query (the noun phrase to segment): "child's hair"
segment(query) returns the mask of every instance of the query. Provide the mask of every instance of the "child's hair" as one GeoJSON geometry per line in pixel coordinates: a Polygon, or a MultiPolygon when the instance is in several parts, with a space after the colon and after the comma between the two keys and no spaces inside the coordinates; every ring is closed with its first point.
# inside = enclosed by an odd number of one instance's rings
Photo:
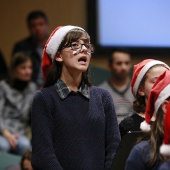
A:
{"type": "Polygon", "coordinates": [[[24,170],[24,165],[23,167],[24,163],[24,160],[29,160],[31,165],[31,160],[32,152],[33,151],[29,150],[28,151],[27,150],[23,156],[22,156],[20,164],[21,170],[24,170]]]}
{"type": "MultiPolygon", "coordinates": [[[[135,100],[136,99],[133,103],[133,107],[134,111],[136,111],[138,113],[142,113],[140,112],[144,113],[146,109],[145,96],[140,96],[137,92],[136,96],[135,100]]],[[[146,78],[147,80],[147,76],[149,72],[151,69],[159,66],[164,66],[162,64],[159,64],[152,66],[146,73],[142,79],[140,83],[139,87],[143,87],[144,89],[146,78]]]]}
{"type": "MultiPolygon", "coordinates": [[[[163,162],[167,160],[170,160],[170,157],[166,157],[161,155],[159,150],[161,145],[162,145],[162,143],[164,136],[164,118],[165,114],[162,109],[161,106],[158,110],[157,115],[155,122],[154,121],[151,127],[150,136],[150,141],[151,149],[149,159],[148,165],[150,168],[154,166],[156,164],[160,162],[163,162]]],[[[170,99],[169,97],[168,100],[170,99]]]]}
{"type": "MultiPolygon", "coordinates": [[[[72,42],[76,41],[82,37],[82,35],[85,35],[87,39],[87,42],[90,42],[90,38],[87,32],[83,31],[80,29],[73,29],[67,33],[60,45],[58,49],[57,53],[61,52],[61,51],[64,47],[68,47],[70,46],[72,42]]],[[[54,85],[61,76],[62,68],[62,63],[56,61],[54,57],[53,62],[51,68],[51,70],[50,70],[46,79],[44,87],[48,87],[54,85]]],[[[91,81],[90,83],[88,72],[88,68],[87,71],[83,72],[82,77],[82,81],[88,85],[89,86],[91,86],[91,81]]]]}
{"type": "Polygon", "coordinates": [[[8,76],[8,82],[11,86],[12,85],[15,78],[14,75],[15,70],[19,65],[24,63],[28,61],[31,61],[30,56],[27,54],[22,52],[19,52],[15,53],[12,57],[11,62],[9,67],[8,76]]]}

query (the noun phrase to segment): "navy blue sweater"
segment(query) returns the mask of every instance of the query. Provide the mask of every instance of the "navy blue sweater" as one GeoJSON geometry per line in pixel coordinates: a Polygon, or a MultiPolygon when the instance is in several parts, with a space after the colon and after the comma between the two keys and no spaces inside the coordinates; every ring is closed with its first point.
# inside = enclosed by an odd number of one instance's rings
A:
{"type": "Polygon", "coordinates": [[[148,164],[150,152],[150,145],[149,141],[141,141],[141,142],[135,145],[131,151],[131,152],[126,162],[126,166],[125,170],[148,170],[146,169],[153,170],[157,170],[160,166],[163,163],[158,162],[151,168],[149,168],[148,164]]]}
{"type": "Polygon", "coordinates": [[[35,170],[100,170],[109,169],[110,167],[120,141],[120,137],[117,119],[112,99],[109,93],[105,90],[95,87],[90,87],[90,100],[78,92],[71,92],[65,99],[61,99],[53,86],[41,90],[36,93],[33,101],[32,110],[32,147],[33,151],[32,158],[32,165],[35,170]]]}

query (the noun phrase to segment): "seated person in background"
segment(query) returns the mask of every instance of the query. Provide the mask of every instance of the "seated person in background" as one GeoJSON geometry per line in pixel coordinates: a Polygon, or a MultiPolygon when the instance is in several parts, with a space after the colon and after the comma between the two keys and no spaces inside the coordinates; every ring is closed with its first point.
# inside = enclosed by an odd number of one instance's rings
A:
{"type": "Polygon", "coordinates": [[[167,70],[159,77],[153,86],[149,96],[147,104],[145,117],[145,121],[141,123],[141,127],[142,131],[147,132],[151,132],[148,134],[148,138],[142,140],[141,142],[134,146],[126,162],[126,170],[144,170],[148,169],[151,170],[155,170],[159,168],[162,163],[166,161],[170,161],[170,71],[168,70],[167,70]],[[154,115],[157,119],[150,125],[151,120],[154,115]]]}
{"type": "Polygon", "coordinates": [[[28,150],[23,156],[21,160],[21,162],[20,167],[21,165],[21,170],[33,170],[32,166],[31,165],[31,161],[32,151],[30,150],[28,150]]]}
{"type": "Polygon", "coordinates": [[[141,121],[142,123],[145,118],[145,110],[146,104],[150,91],[156,80],[165,70],[170,69],[168,65],[161,61],[157,60],[150,59],[146,59],[134,66],[134,70],[132,79],[131,84],[131,89],[133,94],[136,99],[133,104],[134,111],[138,112],[124,119],[119,125],[120,132],[122,139],[127,132],[132,131],[140,131],[140,127],[141,121]]]}
{"type": "Polygon", "coordinates": [[[21,159],[21,163],[19,164],[14,164],[5,169],[6,170],[33,170],[32,166],[31,165],[31,160],[32,152],[33,151],[29,150],[25,152],[21,159]]]}
{"type": "Polygon", "coordinates": [[[1,51],[0,52],[0,80],[4,79],[5,78],[6,78],[8,70],[7,67],[4,57],[1,51]]]}
{"type": "Polygon", "coordinates": [[[8,152],[12,152],[19,155],[23,155],[23,153],[31,147],[30,141],[26,135],[26,129],[28,125],[30,118],[30,109],[33,96],[36,90],[36,85],[31,82],[32,70],[32,63],[29,57],[22,53],[16,53],[13,57],[11,62],[8,79],[0,81],[0,151],[8,152]]]}
{"type": "Polygon", "coordinates": [[[46,14],[41,11],[33,11],[29,13],[27,19],[27,23],[28,29],[30,33],[30,36],[23,40],[15,44],[13,51],[13,54],[17,52],[24,52],[28,54],[30,56],[33,63],[33,71],[32,80],[36,83],[38,87],[42,87],[44,82],[43,79],[41,69],[41,65],[42,55],[43,49],[48,37],[48,20],[46,14]]]}
{"type": "Polygon", "coordinates": [[[133,109],[133,104],[134,98],[131,92],[130,85],[131,78],[130,74],[131,64],[131,57],[129,53],[126,50],[122,49],[118,49],[120,50],[115,50],[112,54],[109,60],[109,69],[111,72],[111,78],[100,85],[98,86],[109,91],[113,99],[118,120],[118,123],[126,117],[134,112],[133,109]]]}

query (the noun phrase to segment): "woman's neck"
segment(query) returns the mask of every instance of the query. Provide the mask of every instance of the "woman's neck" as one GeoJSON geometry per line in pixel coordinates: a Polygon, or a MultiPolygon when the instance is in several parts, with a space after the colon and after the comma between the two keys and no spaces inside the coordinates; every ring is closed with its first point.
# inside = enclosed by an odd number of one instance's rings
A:
{"type": "MultiPolygon", "coordinates": [[[[138,114],[138,115],[144,118],[145,118],[145,113],[141,113],[143,112],[139,113],[138,114]]],[[[151,119],[151,121],[155,121],[155,113],[154,113],[151,119]]]]}
{"type": "Polygon", "coordinates": [[[75,72],[71,74],[71,72],[67,71],[62,71],[61,78],[61,79],[65,84],[71,88],[71,90],[76,91],[78,91],[78,89],[82,79],[82,72],[79,72],[75,73],[75,72]]]}
{"type": "Polygon", "coordinates": [[[138,114],[138,115],[144,118],[145,118],[145,113],[141,112],[139,113],[138,114]]]}

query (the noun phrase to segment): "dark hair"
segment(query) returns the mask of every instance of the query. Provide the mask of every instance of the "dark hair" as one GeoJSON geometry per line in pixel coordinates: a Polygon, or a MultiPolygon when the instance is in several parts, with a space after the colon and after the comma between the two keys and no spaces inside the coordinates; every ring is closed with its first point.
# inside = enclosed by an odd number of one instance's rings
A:
{"type": "Polygon", "coordinates": [[[28,14],[27,19],[27,24],[29,25],[31,21],[36,19],[39,18],[44,18],[48,23],[48,19],[45,13],[39,10],[35,10],[37,11],[33,11],[28,14]]]}
{"type": "Polygon", "coordinates": [[[12,85],[15,77],[14,76],[15,69],[21,64],[27,62],[27,61],[31,61],[30,56],[27,54],[22,52],[19,52],[15,53],[12,57],[9,68],[7,81],[8,81],[9,84],[12,85]]]}
{"type": "MultiPolygon", "coordinates": [[[[145,98],[144,96],[140,96],[137,91],[136,97],[133,103],[133,107],[134,111],[136,111],[138,113],[144,113],[146,109],[146,105],[145,98]]],[[[147,74],[151,68],[153,68],[152,66],[144,76],[141,81],[139,87],[144,87],[145,86],[145,82],[147,77],[147,74]]]]}
{"type": "Polygon", "coordinates": [[[117,48],[115,49],[114,49],[110,55],[108,56],[110,56],[108,61],[110,65],[111,63],[112,65],[113,60],[114,62],[113,55],[115,52],[125,53],[130,55],[130,51],[126,48],[117,48]]]}
{"type": "Polygon", "coordinates": [[[20,164],[21,170],[24,170],[23,164],[24,166],[24,160],[29,160],[31,165],[31,160],[32,152],[33,151],[29,150],[28,151],[27,150],[23,156],[22,156],[20,164]]]}
{"type": "MultiPolygon", "coordinates": [[[[80,29],[74,29],[70,31],[69,31],[64,38],[59,47],[57,53],[60,53],[63,48],[65,47],[69,47],[72,42],[76,41],[80,38],[81,38],[82,35],[85,35],[87,37],[87,41],[90,42],[90,38],[87,32],[83,31],[80,29]]],[[[44,87],[48,87],[54,85],[61,76],[62,68],[62,63],[56,61],[54,57],[53,62],[51,68],[51,69],[48,74],[45,82],[44,87]]],[[[87,71],[83,72],[82,77],[82,81],[88,85],[89,86],[91,86],[92,85],[89,79],[88,70],[87,68],[87,71]]]]}
{"type": "MultiPolygon", "coordinates": [[[[138,91],[135,98],[136,99],[133,103],[133,107],[134,111],[136,111],[138,113],[142,112],[143,114],[145,112],[146,108],[145,97],[144,96],[140,96],[138,93],[138,91]]],[[[147,78],[147,75],[151,69],[159,66],[164,66],[162,64],[158,64],[153,66],[145,73],[145,74],[140,83],[139,87],[143,87],[144,89],[145,85],[145,82],[147,78]]]]}

